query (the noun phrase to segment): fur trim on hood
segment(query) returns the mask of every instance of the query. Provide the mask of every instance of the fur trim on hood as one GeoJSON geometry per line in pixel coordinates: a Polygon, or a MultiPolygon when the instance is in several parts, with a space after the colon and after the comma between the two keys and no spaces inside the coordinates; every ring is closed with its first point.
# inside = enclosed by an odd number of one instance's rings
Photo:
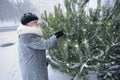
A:
{"type": "Polygon", "coordinates": [[[20,25],[17,29],[17,33],[18,35],[22,34],[26,34],[31,33],[36,34],[42,37],[43,35],[42,29],[41,28],[36,26],[32,27],[27,26],[23,25],[20,25]]]}

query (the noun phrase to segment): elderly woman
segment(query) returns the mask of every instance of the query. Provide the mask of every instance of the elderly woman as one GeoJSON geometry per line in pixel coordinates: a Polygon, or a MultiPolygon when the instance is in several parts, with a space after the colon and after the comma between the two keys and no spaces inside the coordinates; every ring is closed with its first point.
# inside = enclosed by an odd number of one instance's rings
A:
{"type": "Polygon", "coordinates": [[[46,41],[43,37],[43,35],[42,31],[38,25],[38,18],[35,14],[29,13],[25,13],[21,18],[21,24],[18,28],[17,30],[18,38],[18,47],[19,59],[19,63],[22,76],[23,80],[48,80],[48,77],[46,57],[45,50],[50,48],[54,46],[57,42],[57,38],[58,38],[63,35],[63,31],[59,31],[52,36],[48,39],[46,41]]]}

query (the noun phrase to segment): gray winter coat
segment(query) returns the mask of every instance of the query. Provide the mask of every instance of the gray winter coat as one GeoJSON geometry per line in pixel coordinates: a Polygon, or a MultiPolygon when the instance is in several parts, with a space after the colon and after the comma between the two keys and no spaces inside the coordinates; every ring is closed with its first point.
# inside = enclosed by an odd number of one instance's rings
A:
{"type": "Polygon", "coordinates": [[[45,50],[51,48],[57,41],[57,39],[55,35],[51,36],[48,40],[46,40],[39,35],[33,32],[31,32],[31,33],[27,31],[27,32],[20,34],[19,33],[22,33],[20,32],[19,31],[18,29],[18,34],[19,34],[18,42],[19,46],[18,44],[19,61],[20,68],[23,80],[48,80],[48,77],[46,57],[45,50]]]}

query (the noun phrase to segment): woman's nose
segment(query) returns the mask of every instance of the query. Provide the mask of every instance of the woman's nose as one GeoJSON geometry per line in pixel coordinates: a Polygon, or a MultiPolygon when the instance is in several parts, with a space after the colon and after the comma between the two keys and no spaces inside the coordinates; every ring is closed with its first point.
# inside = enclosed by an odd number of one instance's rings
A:
{"type": "Polygon", "coordinates": [[[41,24],[41,20],[39,19],[37,23],[39,26],[41,24]]]}

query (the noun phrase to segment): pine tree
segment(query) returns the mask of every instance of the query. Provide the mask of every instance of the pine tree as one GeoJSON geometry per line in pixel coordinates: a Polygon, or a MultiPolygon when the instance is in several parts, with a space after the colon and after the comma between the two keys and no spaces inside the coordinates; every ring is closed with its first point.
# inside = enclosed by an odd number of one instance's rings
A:
{"type": "Polygon", "coordinates": [[[66,9],[66,13],[63,13],[62,8],[61,10],[60,5],[54,9],[54,13],[50,13],[48,16],[46,12],[42,19],[48,23],[42,23],[41,25],[44,31],[46,37],[47,37],[59,30],[64,30],[64,36],[59,39],[59,43],[53,48],[47,51],[48,52],[47,56],[48,55],[47,59],[50,64],[55,68],[56,68],[73,76],[73,78],[76,76],[81,79],[87,74],[91,71],[94,71],[98,76],[99,80],[118,80],[120,77],[119,78],[120,72],[120,23],[120,2],[119,0],[115,0],[115,3],[113,7],[105,6],[106,5],[101,6],[101,0],[98,0],[98,5],[96,9],[88,9],[87,13],[85,10],[86,4],[87,4],[89,0],[64,0],[65,7],[66,9]]]}

